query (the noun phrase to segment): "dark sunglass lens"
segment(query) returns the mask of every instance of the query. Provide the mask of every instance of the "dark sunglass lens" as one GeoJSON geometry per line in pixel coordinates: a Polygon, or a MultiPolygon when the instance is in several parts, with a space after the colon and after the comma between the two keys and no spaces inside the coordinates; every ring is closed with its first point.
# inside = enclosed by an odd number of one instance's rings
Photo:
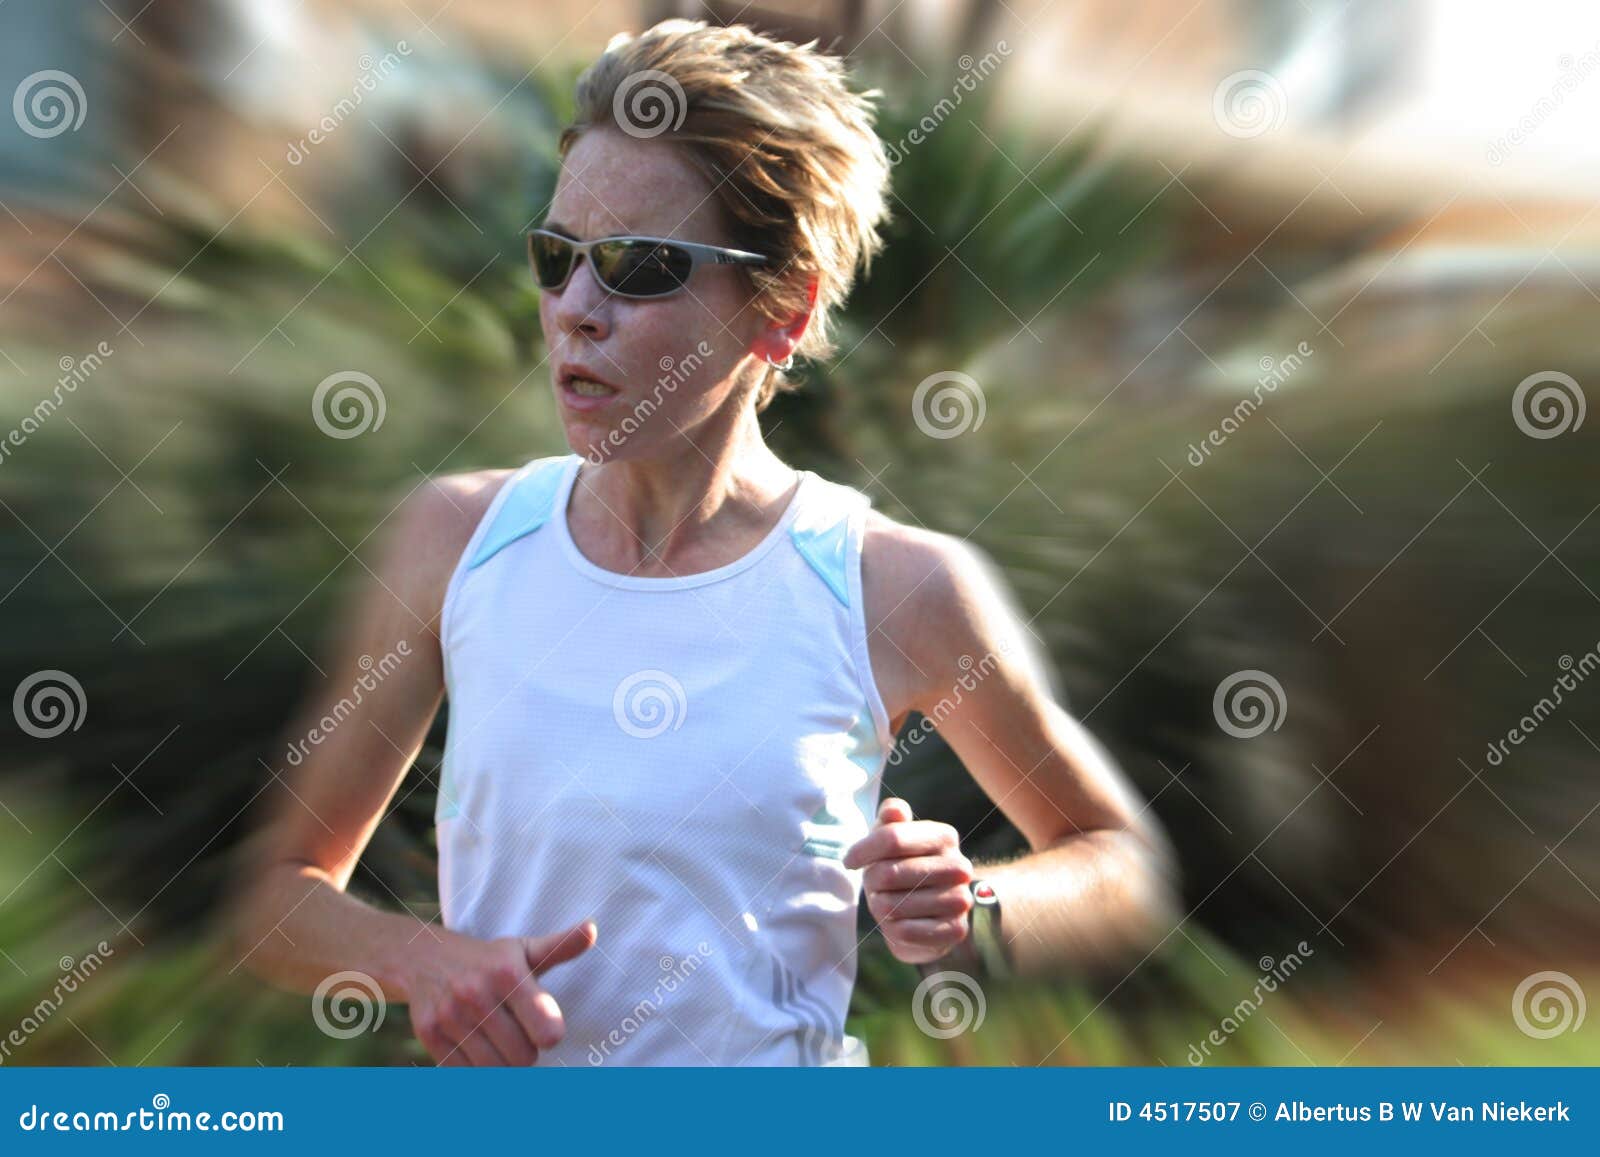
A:
{"type": "Polygon", "coordinates": [[[542,289],[554,289],[564,284],[571,270],[575,254],[571,244],[559,237],[533,233],[529,238],[529,255],[535,278],[542,289]]]}
{"type": "Polygon", "coordinates": [[[688,252],[675,245],[651,242],[625,241],[599,246],[592,254],[597,275],[605,286],[615,292],[636,296],[657,296],[672,292],[686,284],[694,263],[688,252]]]}

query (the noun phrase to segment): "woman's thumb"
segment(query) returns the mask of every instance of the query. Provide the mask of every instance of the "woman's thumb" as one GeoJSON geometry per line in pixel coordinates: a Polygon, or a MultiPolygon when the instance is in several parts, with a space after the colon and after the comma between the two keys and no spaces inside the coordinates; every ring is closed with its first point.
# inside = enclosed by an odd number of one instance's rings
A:
{"type": "Polygon", "coordinates": [[[912,819],[912,812],[910,806],[902,799],[891,797],[881,803],[878,812],[878,822],[885,823],[904,822],[912,819]]]}
{"type": "Polygon", "coordinates": [[[597,938],[597,927],[593,920],[586,920],[564,931],[541,936],[524,938],[525,950],[529,966],[536,975],[559,964],[572,960],[593,946],[597,938]]]}

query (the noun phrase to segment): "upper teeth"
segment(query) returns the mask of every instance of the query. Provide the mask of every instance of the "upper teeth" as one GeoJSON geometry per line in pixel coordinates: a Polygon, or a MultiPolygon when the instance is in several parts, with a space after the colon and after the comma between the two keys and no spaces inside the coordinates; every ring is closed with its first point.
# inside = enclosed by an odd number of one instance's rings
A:
{"type": "Polygon", "coordinates": [[[570,388],[581,395],[598,396],[612,392],[612,388],[591,380],[577,375],[568,380],[570,388]]]}

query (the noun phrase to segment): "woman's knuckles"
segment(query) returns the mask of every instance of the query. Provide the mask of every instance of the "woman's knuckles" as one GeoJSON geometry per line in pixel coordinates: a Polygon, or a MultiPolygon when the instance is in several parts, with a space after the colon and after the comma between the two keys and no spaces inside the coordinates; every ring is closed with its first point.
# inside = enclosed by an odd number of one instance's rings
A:
{"type": "Polygon", "coordinates": [[[946,888],[969,882],[971,878],[971,866],[963,859],[939,859],[927,858],[875,865],[864,875],[864,883],[869,890],[885,891],[908,890],[925,887],[946,888]]]}
{"type": "Polygon", "coordinates": [[[452,982],[450,989],[450,1000],[455,1009],[465,1014],[480,1017],[487,1014],[495,1004],[481,979],[475,978],[464,978],[452,982]]]}
{"type": "Polygon", "coordinates": [[[502,997],[509,995],[531,975],[525,966],[520,967],[510,961],[492,966],[487,975],[488,987],[502,997]]]}

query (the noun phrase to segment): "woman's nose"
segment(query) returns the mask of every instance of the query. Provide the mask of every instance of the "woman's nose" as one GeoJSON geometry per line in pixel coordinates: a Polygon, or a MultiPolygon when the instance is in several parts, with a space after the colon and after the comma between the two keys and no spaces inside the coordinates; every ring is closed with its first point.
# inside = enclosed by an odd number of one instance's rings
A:
{"type": "Polygon", "coordinates": [[[581,333],[592,338],[602,338],[609,330],[609,314],[611,297],[596,280],[586,257],[578,261],[566,284],[556,298],[554,320],[562,332],[581,333]]]}

